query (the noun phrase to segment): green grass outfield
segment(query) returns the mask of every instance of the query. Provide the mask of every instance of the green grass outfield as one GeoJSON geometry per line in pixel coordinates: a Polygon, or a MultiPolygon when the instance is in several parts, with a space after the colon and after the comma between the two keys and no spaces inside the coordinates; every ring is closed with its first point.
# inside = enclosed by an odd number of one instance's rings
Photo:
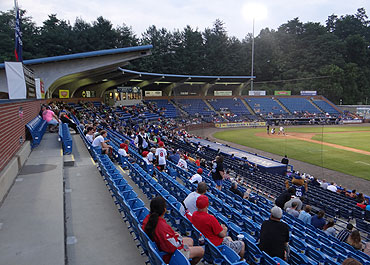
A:
{"type": "MultiPolygon", "coordinates": [[[[267,138],[254,135],[259,132],[266,133],[266,128],[244,128],[242,129],[234,129],[217,132],[213,136],[216,138],[235,143],[250,147],[283,156],[286,155],[291,158],[351,175],[370,180],[370,155],[361,154],[315,143],[305,141],[286,137],[272,138],[267,138]]],[[[370,126],[334,126],[316,127],[291,127],[285,128],[286,132],[313,133],[318,133],[311,139],[359,149],[366,151],[370,151],[370,131],[370,126]],[[331,132],[344,132],[336,134],[326,134],[331,132]]]]}

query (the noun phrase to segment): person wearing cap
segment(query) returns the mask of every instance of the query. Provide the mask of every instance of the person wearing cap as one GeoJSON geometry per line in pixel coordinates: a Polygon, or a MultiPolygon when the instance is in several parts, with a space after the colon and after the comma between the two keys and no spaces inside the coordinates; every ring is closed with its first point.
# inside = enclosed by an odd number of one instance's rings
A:
{"type": "Polygon", "coordinates": [[[182,203],[182,207],[180,208],[180,212],[185,215],[186,213],[190,213],[190,217],[197,209],[196,202],[198,197],[205,194],[207,191],[207,184],[204,182],[199,182],[197,187],[196,191],[189,193],[188,195],[182,203]]]}
{"type": "Polygon", "coordinates": [[[179,160],[177,164],[177,166],[185,170],[186,172],[188,169],[188,168],[186,160],[184,159],[184,155],[181,155],[179,160]]]}
{"type": "Polygon", "coordinates": [[[232,249],[240,256],[241,260],[243,259],[245,252],[245,243],[239,240],[233,241],[227,234],[227,228],[224,224],[220,224],[217,220],[213,215],[208,214],[209,201],[207,195],[200,195],[196,201],[197,210],[193,213],[191,221],[196,228],[212,243],[217,247],[222,244],[226,245],[232,249]]]}
{"type": "Polygon", "coordinates": [[[282,209],[283,209],[286,202],[288,202],[295,193],[295,188],[293,187],[289,187],[288,189],[278,196],[276,200],[275,199],[275,204],[282,209]]]}
{"type": "Polygon", "coordinates": [[[120,146],[119,151],[118,149],[118,154],[123,155],[121,156],[127,157],[128,155],[126,151],[126,145],[125,143],[121,143],[120,146]]]}
{"type": "Polygon", "coordinates": [[[142,154],[143,159],[147,165],[150,165],[152,163],[148,160],[148,156],[147,158],[149,152],[148,151],[144,151],[142,154]]]}
{"type": "Polygon", "coordinates": [[[285,250],[289,241],[289,226],[285,223],[280,221],[283,215],[283,212],[281,208],[275,205],[271,210],[271,214],[270,218],[262,223],[260,234],[260,242],[259,247],[261,251],[264,251],[272,257],[278,257],[284,260],[285,256],[285,250]]]}
{"type": "Polygon", "coordinates": [[[202,176],[201,176],[203,172],[202,168],[198,168],[197,171],[197,173],[192,176],[189,180],[191,183],[201,183],[202,181],[202,176]]]}
{"type": "Polygon", "coordinates": [[[157,160],[157,164],[161,171],[163,171],[165,169],[166,163],[167,152],[165,148],[164,149],[164,144],[161,140],[158,144],[159,147],[156,150],[155,157],[156,155],[157,160]]]}

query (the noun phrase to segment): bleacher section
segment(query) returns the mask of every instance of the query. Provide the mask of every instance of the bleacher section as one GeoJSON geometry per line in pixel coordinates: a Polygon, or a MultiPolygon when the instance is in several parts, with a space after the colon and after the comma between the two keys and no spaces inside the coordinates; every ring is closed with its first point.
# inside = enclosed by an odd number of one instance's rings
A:
{"type": "Polygon", "coordinates": [[[209,109],[209,108],[203,100],[199,99],[174,99],[175,103],[179,105],[182,109],[192,116],[202,115],[203,116],[211,116],[216,114],[215,112],[209,109]]]}
{"type": "Polygon", "coordinates": [[[305,98],[302,98],[293,97],[289,98],[278,98],[275,100],[279,100],[293,115],[295,112],[299,112],[318,113],[322,113],[319,109],[314,106],[310,101],[305,98]]]}
{"type": "Polygon", "coordinates": [[[223,98],[225,99],[217,98],[219,99],[215,99],[207,100],[210,105],[217,111],[228,111],[234,114],[242,116],[248,115],[252,115],[239,98],[233,98],[235,99],[229,98],[223,98]]]}
{"type": "Polygon", "coordinates": [[[336,110],[336,109],[327,102],[323,100],[313,99],[312,101],[323,111],[326,113],[337,115],[341,113],[336,110]]]}
{"type": "MultiPolygon", "coordinates": [[[[252,201],[244,199],[229,191],[231,184],[230,180],[225,180],[222,191],[217,190],[207,168],[203,168],[203,178],[209,187],[208,195],[210,202],[209,212],[228,227],[229,235],[235,240],[238,235],[244,235],[243,240],[246,246],[246,252],[245,257],[249,264],[287,264],[283,261],[269,256],[258,249],[257,242],[261,226],[264,220],[268,219],[273,202],[267,199],[268,195],[275,197],[285,190],[284,181],[290,179],[278,174],[272,174],[247,165],[238,158],[225,154],[224,166],[234,171],[236,175],[242,177],[253,191],[251,195],[252,201]]],[[[149,199],[159,195],[165,198],[168,208],[168,212],[165,217],[172,227],[181,234],[189,236],[193,238],[195,245],[199,244],[200,233],[179,211],[182,200],[196,187],[189,180],[199,167],[188,161],[188,171],[183,170],[171,162],[167,162],[167,172],[160,172],[151,165],[147,165],[134,146],[130,146],[129,153],[136,163],[131,163],[125,158],[120,156],[117,151],[120,143],[131,138],[108,129],[108,137],[113,148],[113,153],[123,168],[128,168],[130,177],[149,199]]],[[[310,225],[306,225],[296,218],[284,212],[283,221],[289,225],[291,232],[290,242],[291,250],[291,257],[289,264],[340,264],[346,257],[352,257],[365,264],[370,264],[370,258],[347,244],[341,242],[310,225]]],[[[92,156],[99,164],[99,168],[106,181],[114,199],[142,249],[148,256],[151,264],[164,264],[161,258],[161,254],[141,229],[141,223],[149,211],[124,179],[111,160],[106,155],[100,155],[100,150],[96,150],[82,137],[92,156]]],[[[369,225],[363,223],[363,213],[357,211],[354,200],[310,185],[307,197],[310,204],[326,210],[328,216],[344,218],[358,218],[358,228],[364,233],[369,233],[369,225]]],[[[205,261],[212,262],[219,258],[222,264],[247,264],[243,262],[238,263],[237,254],[223,246],[216,247],[206,238],[205,243],[205,261]]],[[[194,156],[195,154],[209,161],[219,154],[218,150],[206,147],[204,151],[197,152],[197,146],[175,139],[170,142],[166,142],[166,147],[170,146],[175,149],[181,149],[194,156]]],[[[239,186],[240,191],[245,192],[247,187],[239,186]]],[[[178,252],[172,259],[180,257],[178,252]]],[[[173,262],[169,264],[183,264],[173,262]]]]}
{"type": "Polygon", "coordinates": [[[287,114],[287,113],[274,99],[270,98],[244,98],[247,103],[253,110],[257,115],[260,114],[265,114],[272,113],[277,115],[282,114],[287,114]]]}
{"type": "Polygon", "coordinates": [[[158,99],[159,100],[150,100],[150,102],[155,103],[158,108],[159,108],[158,112],[163,112],[163,116],[166,118],[177,118],[179,115],[180,117],[179,112],[176,108],[169,100],[163,99],[162,100],[158,99]]]}

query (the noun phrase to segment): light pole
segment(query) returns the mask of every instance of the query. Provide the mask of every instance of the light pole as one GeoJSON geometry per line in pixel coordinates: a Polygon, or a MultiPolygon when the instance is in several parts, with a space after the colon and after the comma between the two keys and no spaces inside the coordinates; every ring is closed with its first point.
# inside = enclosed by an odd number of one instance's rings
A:
{"type": "Polygon", "coordinates": [[[255,19],[259,19],[261,20],[266,18],[267,16],[267,9],[263,4],[250,2],[244,5],[242,9],[242,13],[245,19],[248,20],[252,17],[252,23],[253,21],[252,28],[252,44],[251,65],[251,91],[253,91],[254,87],[254,77],[253,79],[254,73],[254,54],[255,36],[254,38],[255,19]]]}
{"type": "Polygon", "coordinates": [[[252,39],[252,48],[251,65],[251,91],[253,91],[253,81],[254,77],[253,79],[254,69],[254,29],[255,19],[253,16],[253,22],[252,39]]]}

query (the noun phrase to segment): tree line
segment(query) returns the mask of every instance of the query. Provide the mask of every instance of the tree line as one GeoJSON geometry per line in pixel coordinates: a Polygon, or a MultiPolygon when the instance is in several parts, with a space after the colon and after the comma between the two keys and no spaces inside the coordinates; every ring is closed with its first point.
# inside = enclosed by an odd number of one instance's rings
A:
{"type": "MultiPolygon", "coordinates": [[[[329,15],[325,25],[315,22],[302,23],[297,17],[288,21],[275,29],[264,28],[255,38],[255,55],[254,72],[256,77],[255,90],[266,90],[271,94],[273,90],[291,90],[293,94],[299,94],[299,90],[315,90],[337,104],[341,101],[344,104],[370,103],[370,22],[364,8],[359,8],[356,13],[341,16],[329,15]]],[[[252,35],[248,34],[241,40],[233,36],[229,36],[226,27],[222,21],[217,19],[212,26],[202,31],[188,26],[182,29],[171,30],[151,26],[139,36],[126,24],[114,27],[108,19],[101,17],[90,23],[78,17],[73,24],[52,14],[39,26],[21,9],[21,25],[23,36],[23,59],[30,59],[106,49],[153,44],[152,55],[132,62],[129,67],[133,70],[163,73],[200,75],[251,75],[251,49],[252,35]]],[[[14,61],[14,9],[0,13],[0,61],[14,61]]]]}

